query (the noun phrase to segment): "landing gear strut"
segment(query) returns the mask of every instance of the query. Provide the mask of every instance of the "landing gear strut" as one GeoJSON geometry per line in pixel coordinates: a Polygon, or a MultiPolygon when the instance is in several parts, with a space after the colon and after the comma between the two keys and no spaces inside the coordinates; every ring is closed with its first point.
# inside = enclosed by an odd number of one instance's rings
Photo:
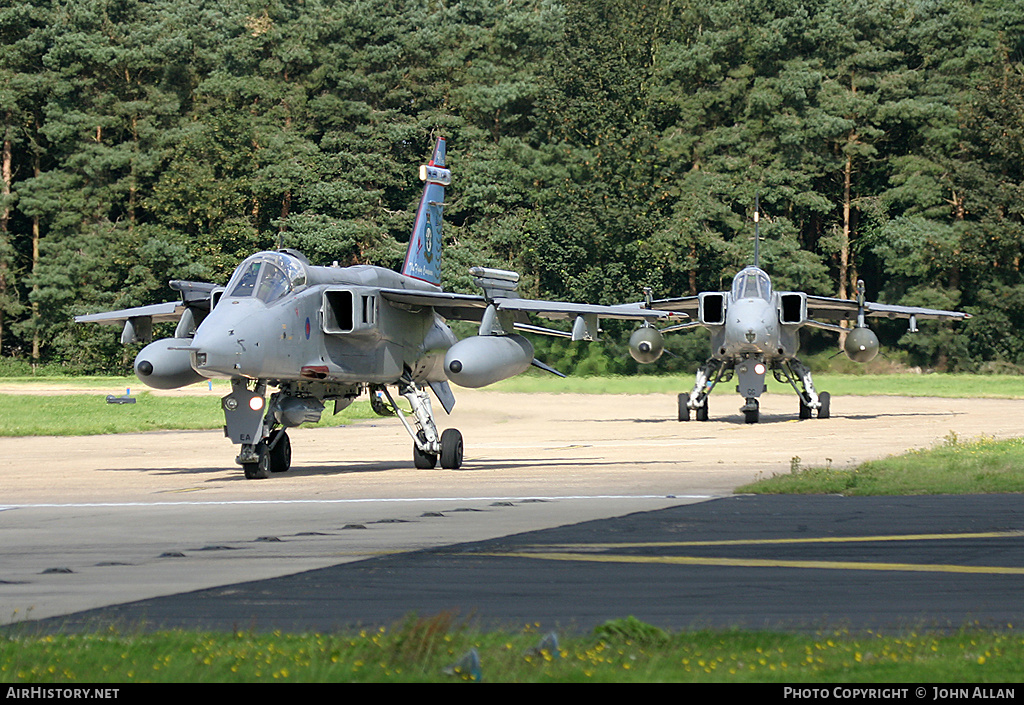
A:
{"type": "Polygon", "coordinates": [[[696,421],[705,421],[709,420],[708,407],[708,396],[722,378],[727,369],[723,361],[712,358],[706,361],[697,371],[695,385],[689,394],[679,394],[678,399],[678,421],[690,421],[690,409],[695,410],[696,421]]]}
{"type": "Polygon", "coordinates": [[[399,391],[409,402],[412,408],[412,424],[396,403],[385,386],[382,391],[387,396],[392,408],[396,410],[400,419],[413,439],[413,458],[415,467],[421,469],[431,469],[435,467],[439,458],[443,469],[457,469],[461,467],[463,459],[463,441],[461,433],[455,429],[448,429],[439,437],[434,419],[430,398],[423,387],[414,383],[408,377],[404,377],[399,384],[399,391]]]}
{"type": "Polygon", "coordinates": [[[795,358],[785,362],[776,369],[776,379],[790,384],[798,394],[800,401],[799,415],[802,420],[810,419],[816,410],[818,419],[830,419],[830,394],[826,392],[817,393],[814,387],[810,368],[805,365],[795,358]]]}

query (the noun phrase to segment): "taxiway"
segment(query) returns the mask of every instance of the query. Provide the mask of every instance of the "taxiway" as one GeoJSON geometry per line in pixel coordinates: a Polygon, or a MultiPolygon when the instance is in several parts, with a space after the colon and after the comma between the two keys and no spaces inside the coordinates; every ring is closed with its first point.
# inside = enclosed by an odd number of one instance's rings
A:
{"type": "MultiPolygon", "coordinates": [[[[332,628],[436,607],[480,614],[486,603],[516,608],[495,618],[519,619],[529,613],[561,623],[590,621],[607,609],[627,610],[628,602],[680,604],[679,593],[622,595],[627,586],[703,584],[702,593],[718,599],[740,586],[748,600],[780,590],[777,571],[825,571],[808,566],[765,566],[739,579],[723,579],[719,567],[640,566],[638,561],[549,560],[507,553],[517,546],[551,542],[595,543],[573,555],[609,553],[597,544],[623,543],[622,527],[631,525],[634,542],[649,543],[666,532],[684,542],[714,507],[741,506],[732,489],[759,477],[788,472],[793,464],[841,467],[938,443],[952,432],[961,438],[1019,436],[1024,400],[836,397],[831,420],[796,420],[792,395],[768,395],[762,399],[762,424],[747,426],[738,413],[705,423],[675,421],[675,395],[533,395],[460,391],[455,412],[440,425],[460,427],[466,440],[466,462],[460,471],[413,469],[410,440],[396,419],[382,419],[336,428],[292,431],[293,470],[263,481],[247,481],[232,461],[234,449],[219,432],[164,432],[97,437],[0,439],[0,470],[4,478],[0,518],[0,623],[77,623],[83,610],[123,621],[164,619],[163,624],[224,624],[276,628],[318,602],[317,617],[291,627],[332,628]],[[605,599],[577,600],[580,576],[593,575],[594,564],[625,569],[624,583],[609,582],[605,599]],[[496,577],[475,576],[464,562],[466,545],[475,565],[493,567],[496,577]],[[644,577],[651,570],[685,570],[667,581],[644,577]],[[203,598],[220,594],[215,614],[202,614],[203,598]],[[522,595],[535,580],[542,598],[533,604],[522,595]],[[464,591],[476,584],[494,598],[478,599],[464,591]],[[554,599],[547,590],[563,583],[567,600],[554,599]],[[507,552],[486,561],[482,554],[494,550],[507,552]],[[422,561],[440,560],[435,570],[422,561]],[[580,530],[584,539],[565,537],[580,530]]],[[[849,521],[855,536],[885,533],[901,514],[889,516],[869,511],[860,518],[880,522],[880,527],[849,521]]],[[[812,502],[792,500],[784,511],[793,532],[830,531],[792,512],[812,502]]],[[[1020,530],[1011,510],[980,509],[1002,531],[1020,530]]],[[[793,602],[812,608],[810,614],[785,616],[797,621],[827,616],[797,592],[793,602]]],[[[727,512],[713,533],[724,534],[742,519],[727,512]]],[[[1020,576],[998,577],[1019,594],[1020,576]]],[[[971,533],[966,529],[945,525],[946,534],[971,533]]],[[[789,546],[797,556],[807,554],[806,546],[789,546]]],[[[909,534],[928,530],[907,524],[909,534]]],[[[832,571],[826,580],[843,584],[832,571]]],[[[680,619],[694,616],[680,607],[680,619]]]]}

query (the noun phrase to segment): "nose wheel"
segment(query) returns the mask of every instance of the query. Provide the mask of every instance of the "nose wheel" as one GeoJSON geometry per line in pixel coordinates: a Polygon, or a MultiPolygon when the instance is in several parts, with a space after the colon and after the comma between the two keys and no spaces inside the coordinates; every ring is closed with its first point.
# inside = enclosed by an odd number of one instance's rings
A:
{"type": "Polygon", "coordinates": [[[291,461],[291,453],[290,440],[284,429],[277,429],[271,433],[267,439],[247,448],[243,445],[243,453],[238,457],[243,468],[244,476],[248,479],[266,479],[272,473],[281,473],[289,470],[291,461]]]}
{"type": "Polygon", "coordinates": [[[245,478],[247,479],[265,479],[269,477],[271,469],[270,453],[266,443],[262,441],[254,445],[247,458],[254,458],[254,462],[241,462],[245,478]]]}
{"type": "Polygon", "coordinates": [[[746,424],[756,424],[759,420],[759,401],[755,398],[751,398],[747,400],[747,403],[740,409],[744,415],[744,420],[746,424]]]}

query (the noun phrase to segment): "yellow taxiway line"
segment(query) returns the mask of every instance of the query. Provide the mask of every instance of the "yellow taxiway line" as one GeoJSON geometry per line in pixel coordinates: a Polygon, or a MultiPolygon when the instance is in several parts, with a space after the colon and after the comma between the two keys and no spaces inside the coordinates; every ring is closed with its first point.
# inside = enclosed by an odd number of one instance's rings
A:
{"type": "Polygon", "coordinates": [[[1024,567],[998,566],[971,566],[947,564],[927,564],[816,560],[794,560],[751,558],[732,558],[693,556],[664,556],[614,555],[592,551],[632,548],[668,548],[722,546],[753,546],[798,544],[952,540],[1021,537],[1024,533],[1019,531],[953,534],[923,534],[851,537],[831,537],[788,539],[691,541],[677,542],[581,544],[551,546],[538,546],[533,550],[502,553],[488,553],[483,555],[563,561],[734,567],[791,568],[843,570],[905,571],[914,572],[1016,575],[1024,575],[1024,567]]]}

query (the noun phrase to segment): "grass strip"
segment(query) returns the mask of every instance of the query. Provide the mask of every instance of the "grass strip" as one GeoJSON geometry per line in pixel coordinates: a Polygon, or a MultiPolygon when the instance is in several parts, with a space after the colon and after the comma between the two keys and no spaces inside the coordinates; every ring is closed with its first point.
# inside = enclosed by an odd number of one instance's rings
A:
{"type": "Polygon", "coordinates": [[[990,438],[962,439],[951,431],[941,444],[929,449],[914,450],[900,455],[867,462],[850,469],[840,469],[829,467],[803,467],[798,456],[792,459],[790,472],[769,477],[736,489],[737,493],[778,494],[904,495],[941,494],[1024,493],[1024,438],[997,440],[990,438]]]}
{"type": "MultiPolygon", "coordinates": [[[[833,396],[913,396],[959,398],[1024,398],[1024,377],[1003,375],[929,374],[888,374],[874,375],[830,374],[823,373],[814,375],[815,388],[819,391],[829,391],[833,396]]],[[[690,391],[694,382],[692,376],[673,375],[667,376],[644,375],[597,377],[568,377],[563,379],[531,372],[498,383],[488,388],[497,391],[523,393],[649,394],[658,393],[676,394],[690,391]]],[[[767,379],[768,393],[795,395],[793,388],[787,383],[780,383],[769,375],[767,379]]],[[[723,382],[714,390],[713,395],[735,395],[735,383],[723,382]]]]}
{"type": "MultiPolygon", "coordinates": [[[[209,430],[224,427],[224,417],[219,401],[219,395],[215,391],[206,396],[156,396],[146,392],[131,395],[137,399],[134,404],[109,404],[104,394],[25,395],[21,394],[0,394],[0,436],[69,436],[132,433],[160,430],[209,430]]],[[[334,406],[329,402],[320,421],[304,427],[336,426],[375,416],[367,400],[355,402],[335,416],[332,412],[334,406]]]]}
{"type": "Polygon", "coordinates": [[[127,634],[115,632],[56,635],[16,635],[0,640],[0,683],[42,683],[231,682],[744,682],[798,684],[841,684],[844,689],[856,683],[988,683],[986,697],[999,697],[995,683],[1017,684],[1024,655],[1024,634],[1007,630],[963,629],[955,632],[905,631],[898,634],[831,632],[812,634],[710,630],[670,633],[630,617],[606,623],[587,635],[562,637],[542,633],[533,624],[516,631],[482,631],[457,624],[449,614],[426,618],[410,617],[394,627],[343,634],[223,633],[179,631],[127,634]]]}

